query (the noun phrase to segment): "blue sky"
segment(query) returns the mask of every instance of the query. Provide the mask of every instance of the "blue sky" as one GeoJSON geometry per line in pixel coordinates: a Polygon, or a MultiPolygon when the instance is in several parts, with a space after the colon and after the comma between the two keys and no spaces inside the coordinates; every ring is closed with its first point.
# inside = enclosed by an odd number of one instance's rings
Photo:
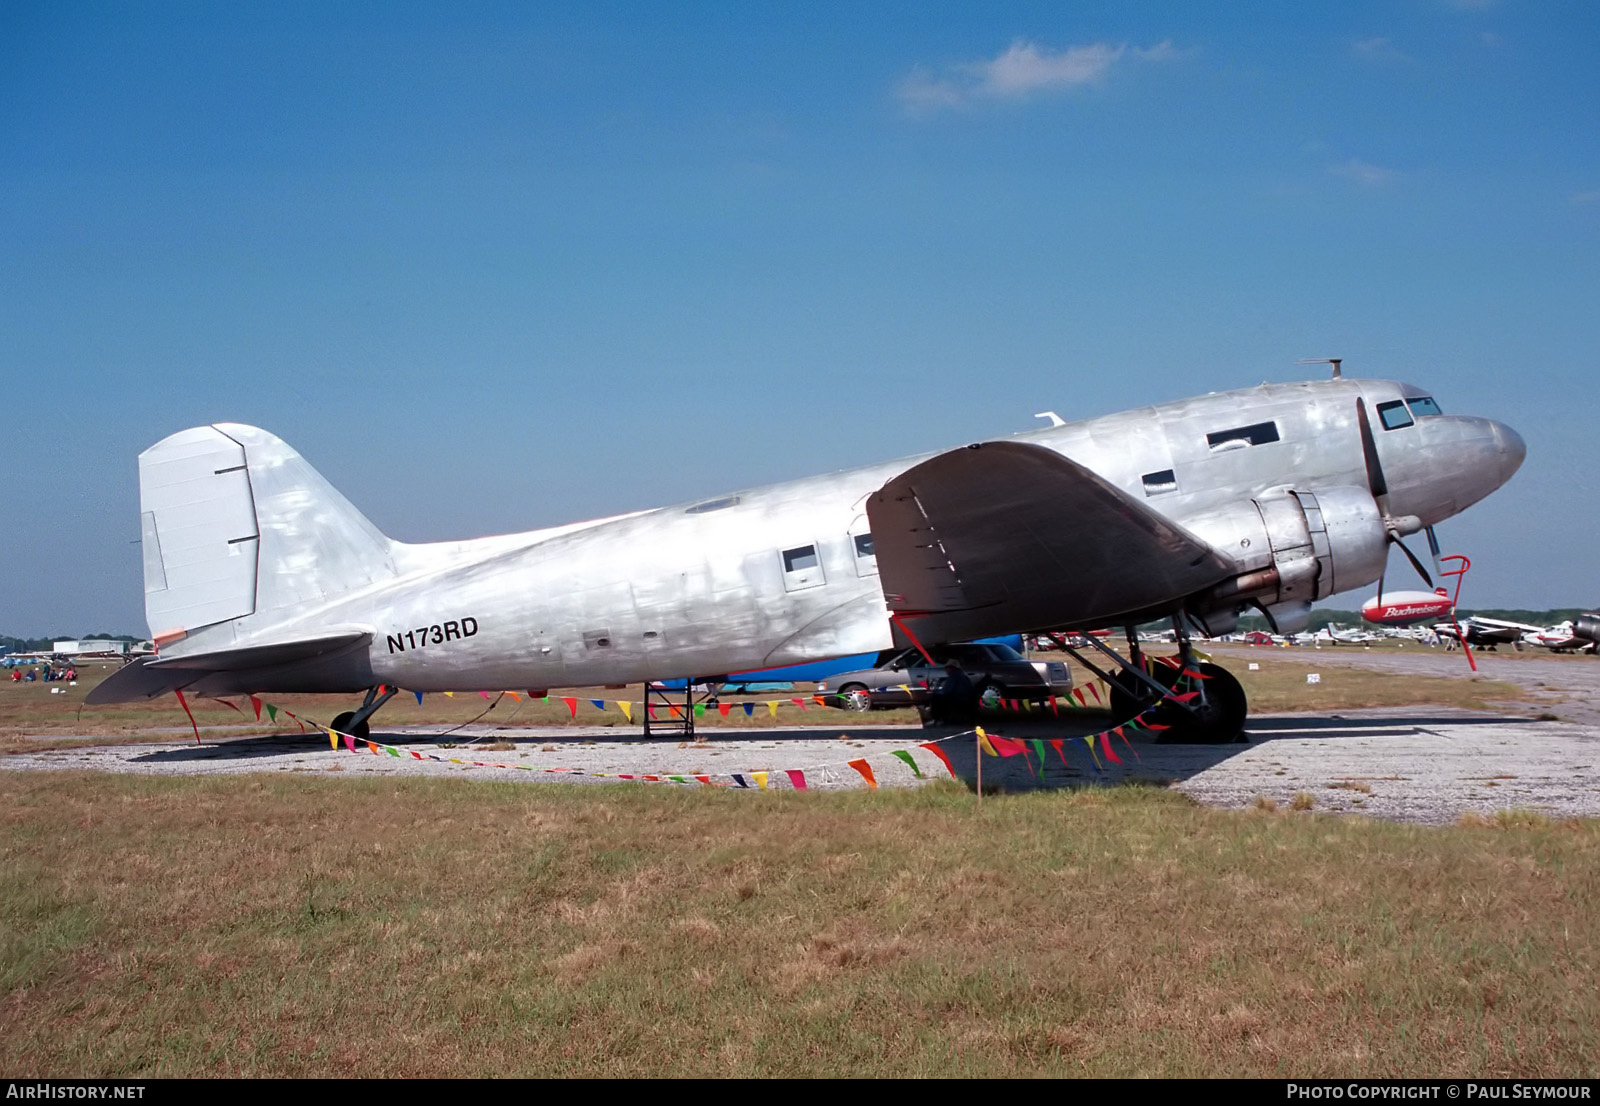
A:
{"type": "Polygon", "coordinates": [[[1529,460],[1510,486],[1442,529],[1446,544],[1473,556],[1464,604],[1542,607],[1600,602],[1594,397],[1600,357],[1600,11],[1593,4],[1427,0],[1317,5],[1044,4],[129,5],[11,2],[0,7],[0,486],[0,633],[143,631],[135,455],[169,432],[215,420],[247,421],[281,434],[393,537],[423,540],[526,529],[824,471],[1029,428],[1045,407],[1071,417],[1318,372],[1296,358],[1342,355],[1348,374],[1416,380],[1452,410],[1503,417],[1529,440],[1529,460]]]}

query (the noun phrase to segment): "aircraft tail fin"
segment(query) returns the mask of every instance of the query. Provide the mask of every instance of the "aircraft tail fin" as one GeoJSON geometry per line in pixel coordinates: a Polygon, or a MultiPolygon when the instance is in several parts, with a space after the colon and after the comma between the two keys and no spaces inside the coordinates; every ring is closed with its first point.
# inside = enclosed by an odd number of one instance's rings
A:
{"type": "Polygon", "coordinates": [[[147,619],[158,647],[220,623],[271,625],[303,608],[395,575],[392,543],[283,440],[251,426],[223,423],[178,432],[146,450],[139,458],[141,517],[147,619]]]}

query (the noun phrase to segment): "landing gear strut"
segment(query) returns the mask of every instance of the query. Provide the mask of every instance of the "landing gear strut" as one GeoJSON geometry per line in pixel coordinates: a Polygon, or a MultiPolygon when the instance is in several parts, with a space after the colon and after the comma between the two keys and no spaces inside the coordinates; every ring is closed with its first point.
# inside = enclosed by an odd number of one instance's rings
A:
{"type": "Polygon", "coordinates": [[[1184,671],[1200,674],[1200,679],[1192,681],[1198,694],[1184,703],[1168,700],[1161,702],[1150,721],[1166,727],[1160,739],[1167,743],[1216,744],[1246,741],[1242,730],[1249,709],[1243,688],[1232,674],[1215,664],[1198,660],[1188,633],[1179,616],[1174,616],[1173,623],[1179,647],[1178,668],[1147,663],[1132,625],[1127,628],[1131,660],[1126,660],[1091,636],[1085,640],[1121,668],[1120,672],[1103,671],[1073,649],[1071,654],[1110,685],[1110,709],[1120,722],[1139,716],[1176,687],[1184,671]]]}
{"type": "Polygon", "coordinates": [[[331,727],[334,731],[364,740],[370,736],[369,718],[397,692],[396,687],[380,685],[367,690],[362,706],[357,711],[340,713],[332,720],[331,727]]]}

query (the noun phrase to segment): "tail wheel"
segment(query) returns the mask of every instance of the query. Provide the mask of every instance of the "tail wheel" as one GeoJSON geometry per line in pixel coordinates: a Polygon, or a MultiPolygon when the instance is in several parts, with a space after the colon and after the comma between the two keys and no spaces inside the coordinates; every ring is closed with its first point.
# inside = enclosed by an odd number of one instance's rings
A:
{"type": "Polygon", "coordinates": [[[370,736],[370,727],[366,719],[356,724],[354,712],[344,712],[334,717],[330,727],[339,734],[347,734],[358,739],[365,740],[370,736]]]}

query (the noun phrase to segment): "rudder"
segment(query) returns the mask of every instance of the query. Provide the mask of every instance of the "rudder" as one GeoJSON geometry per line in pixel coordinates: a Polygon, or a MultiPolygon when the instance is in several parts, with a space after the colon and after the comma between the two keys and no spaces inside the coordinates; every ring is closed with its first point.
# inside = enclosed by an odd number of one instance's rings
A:
{"type": "Polygon", "coordinates": [[[292,616],[300,609],[395,575],[391,542],[283,440],[265,431],[241,424],[223,423],[180,432],[151,447],[139,457],[147,616],[156,641],[175,640],[208,625],[232,621],[241,640],[245,626],[265,628],[292,616]]]}

